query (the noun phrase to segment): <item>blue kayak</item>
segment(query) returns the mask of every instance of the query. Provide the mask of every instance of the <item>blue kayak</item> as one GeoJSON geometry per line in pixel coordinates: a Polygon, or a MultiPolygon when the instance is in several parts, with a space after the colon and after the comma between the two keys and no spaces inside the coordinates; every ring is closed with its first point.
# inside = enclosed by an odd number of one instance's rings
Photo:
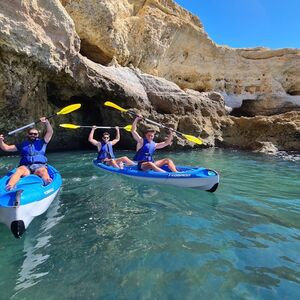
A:
{"type": "Polygon", "coordinates": [[[213,192],[217,189],[219,182],[219,175],[216,171],[200,167],[176,166],[179,172],[171,172],[167,168],[163,167],[166,172],[165,173],[153,171],[152,170],[146,171],[141,171],[137,169],[137,166],[126,166],[122,169],[118,169],[111,166],[106,165],[102,163],[97,160],[92,161],[96,167],[102,170],[107,172],[120,174],[130,178],[135,179],[146,181],[153,183],[165,184],[180,187],[197,189],[206,191],[213,192]]]}
{"type": "Polygon", "coordinates": [[[46,186],[40,177],[36,175],[31,175],[21,178],[13,190],[7,192],[5,188],[10,177],[17,169],[12,170],[0,180],[0,223],[4,223],[18,239],[25,231],[34,217],[40,215],[46,211],[56,196],[62,184],[62,178],[58,171],[52,166],[48,165],[48,172],[53,181],[46,186]]]}

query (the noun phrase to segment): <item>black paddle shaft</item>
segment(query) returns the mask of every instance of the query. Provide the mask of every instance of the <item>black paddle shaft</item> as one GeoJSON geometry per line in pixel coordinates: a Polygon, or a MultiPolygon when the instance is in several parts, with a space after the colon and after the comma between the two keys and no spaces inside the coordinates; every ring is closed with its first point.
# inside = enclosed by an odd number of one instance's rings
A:
{"type": "MultiPolygon", "coordinates": [[[[172,128],[168,127],[164,125],[151,120],[144,117],[142,117],[142,119],[151,124],[155,125],[159,127],[164,128],[176,133],[177,134],[181,136],[184,136],[184,134],[172,128]]],[[[132,111],[128,110],[127,113],[134,116],[139,117],[141,116],[132,111]]]]}

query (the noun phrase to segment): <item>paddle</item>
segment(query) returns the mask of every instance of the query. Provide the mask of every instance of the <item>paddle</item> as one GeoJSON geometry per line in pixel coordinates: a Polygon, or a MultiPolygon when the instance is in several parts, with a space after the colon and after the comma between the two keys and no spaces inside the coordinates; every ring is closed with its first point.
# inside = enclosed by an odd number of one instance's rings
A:
{"type": "MultiPolygon", "coordinates": [[[[145,121],[149,123],[157,126],[163,128],[167,129],[174,132],[180,136],[185,138],[189,141],[200,145],[203,143],[200,139],[194,136],[185,134],[178,131],[172,128],[168,127],[164,125],[148,119],[147,118],[143,118],[145,121]]],[[[112,102],[108,101],[107,101],[103,104],[106,106],[108,106],[116,109],[122,112],[125,112],[131,115],[135,116],[139,116],[139,115],[127,109],[125,109],[112,102]]]]}
{"type": "MultiPolygon", "coordinates": [[[[86,128],[93,128],[93,126],[84,126],[72,124],[61,124],[58,126],[65,128],[71,129],[86,128]]],[[[120,129],[124,129],[129,132],[131,131],[132,125],[128,125],[124,127],[119,127],[120,129]]],[[[116,127],[99,126],[96,126],[97,129],[112,129],[116,127]]]]}
{"type": "MultiPolygon", "coordinates": [[[[57,115],[64,115],[72,112],[80,108],[81,106],[81,104],[74,104],[67,106],[62,109],[54,114],[46,118],[49,119],[57,115]]],[[[42,121],[38,120],[22,127],[21,127],[9,132],[8,135],[11,135],[15,133],[39,123],[40,122],[42,121]]]]}

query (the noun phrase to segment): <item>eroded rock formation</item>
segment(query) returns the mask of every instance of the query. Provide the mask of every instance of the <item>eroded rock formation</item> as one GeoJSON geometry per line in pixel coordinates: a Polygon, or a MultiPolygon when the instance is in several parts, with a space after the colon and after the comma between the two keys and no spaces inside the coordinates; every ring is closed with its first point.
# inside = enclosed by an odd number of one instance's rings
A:
{"type": "MultiPolygon", "coordinates": [[[[218,46],[207,37],[199,20],[170,0],[87,1],[51,0],[0,1],[0,131],[5,132],[32,121],[42,115],[48,115],[71,103],[82,102],[82,110],[52,120],[56,133],[51,146],[56,149],[84,148],[87,144],[87,132],[66,130],[58,127],[59,123],[111,125],[126,125],[133,120],[129,116],[103,106],[104,101],[111,100],[126,108],[132,108],[150,118],[171,126],[180,131],[200,137],[206,146],[221,145],[250,149],[256,149],[271,142],[279,149],[299,150],[299,113],[288,111],[299,109],[299,51],[291,49],[276,50],[256,49],[233,49],[218,46]],[[264,117],[226,117],[224,99],[230,107],[240,106],[243,100],[248,100],[234,113],[239,116],[269,115],[287,112],[283,115],[264,117]]],[[[134,143],[129,134],[123,133],[121,147],[133,147],[134,143]]],[[[177,148],[194,146],[177,137],[173,146],[177,148]]],[[[161,131],[161,139],[167,132],[161,131]]]]}
{"type": "MultiPolygon", "coordinates": [[[[161,76],[174,82],[184,89],[191,89],[199,91],[218,91],[223,95],[227,106],[233,108],[233,115],[240,116],[273,115],[298,110],[300,106],[300,49],[288,49],[270,50],[265,48],[245,49],[234,49],[217,45],[207,36],[199,19],[177,5],[172,0],[120,1],[104,0],[97,2],[82,0],[77,1],[63,0],[63,4],[73,19],[78,33],[83,42],[81,49],[82,54],[93,60],[108,63],[113,60],[124,66],[132,65],[147,73],[161,76]]],[[[237,133],[228,122],[228,130],[223,126],[227,136],[223,145],[236,145],[243,144],[238,140],[243,138],[244,131],[237,133]],[[230,131],[232,136],[228,139],[230,131]]],[[[287,149],[295,149],[295,145],[286,142],[287,149]]],[[[246,142],[242,148],[254,148],[246,142]]],[[[283,142],[278,140],[279,146],[283,148],[283,142]]],[[[255,124],[257,119],[248,119],[255,124]]],[[[275,135],[269,129],[267,134],[275,135]]],[[[251,126],[252,130],[256,130],[256,126],[251,126]]],[[[255,139],[256,143],[264,142],[255,139]]]]}
{"type": "MultiPolygon", "coordinates": [[[[202,91],[217,91],[223,94],[227,106],[234,108],[242,106],[243,100],[247,100],[246,106],[256,111],[256,103],[248,100],[257,100],[269,102],[270,94],[276,96],[276,100],[272,104],[273,114],[298,109],[300,105],[300,49],[288,49],[270,50],[265,48],[243,49],[234,49],[217,45],[207,36],[199,19],[177,5],[171,0],[122,0],[118,1],[110,0],[93,1],[87,0],[62,0],[63,4],[75,23],[76,29],[82,41],[81,53],[96,62],[109,63],[114,57],[121,66],[133,65],[146,73],[163,77],[177,84],[183,89],[187,88],[202,91]]],[[[264,114],[265,110],[257,110],[257,114],[264,114]]]]}
{"type": "Polygon", "coordinates": [[[300,111],[295,112],[289,112],[284,114],[271,116],[272,117],[258,116],[250,118],[248,117],[232,117],[224,119],[222,125],[223,139],[223,145],[243,149],[258,150],[267,153],[270,148],[270,152],[274,152],[276,147],[279,150],[292,150],[299,151],[300,147],[300,111]]]}
{"type": "MultiPolygon", "coordinates": [[[[134,68],[122,67],[116,65],[106,66],[93,62],[79,53],[80,47],[80,41],[73,22],[59,1],[51,0],[21,1],[15,1],[1,2],[0,6],[0,95],[1,131],[7,131],[31,121],[42,115],[49,114],[70,103],[79,102],[83,103],[83,108],[79,111],[63,117],[58,117],[53,121],[56,127],[56,132],[54,140],[51,144],[54,149],[82,148],[87,138],[87,132],[69,131],[57,127],[58,123],[72,122],[82,124],[116,125],[129,124],[133,119],[114,111],[103,107],[103,101],[111,100],[125,107],[131,107],[141,112],[146,116],[173,126],[174,128],[203,138],[206,145],[214,145],[216,139],[221,140],[220,119],[225,113],[223,98],[217,93],[213,92],[201,93],[190,90],[184,91],[175,84],[165,79],[146,74],[134,68]]],[[[122,144],[127,147],[134,144],[129,135],[123,134],[122,144]]],[[[178,138],[173,145],[179,147],[190,146],[184,140],[178,138]]],[[[162,131],[162,139],[166,133],[162,131]]]]}

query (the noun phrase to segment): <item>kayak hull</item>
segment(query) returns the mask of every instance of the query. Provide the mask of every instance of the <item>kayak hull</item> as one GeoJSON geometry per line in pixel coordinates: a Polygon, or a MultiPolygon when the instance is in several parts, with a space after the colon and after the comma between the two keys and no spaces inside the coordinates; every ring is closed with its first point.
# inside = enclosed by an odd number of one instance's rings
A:
{"type": "Polygon", "coordinates": [[[21,178],[14,189],[8,192],[4,189],[10,177],[15,171],[15,169],[7,174],[7,175],[0,180],[0,222],[6,225],[12,232],[16,238],[21,237],[33,219],[38,216],[44,213],[48,208],[57,195],[62,184],[62,180],[60,175],[56,169],[48,165],[48,171],[53,181],[49,184],[45,186],[41,178],[35,175],[31,175],[21,178]]]}
{"type": "Polygon", "coordinates": [[[111,173],[116,173],[130,178],[136,180],[140,180],[151,183],[170,185],[185,188],[189,188],[213,192],[217,189],[219,182],[219,175],[216,171],[208,169],[198,167],[196,168],[184,166],[177,166],[179,172],[169,172],[163,173],[152,171],[139,171],[136,166],[130,167],[126,167],[122,170],[111,167],[94,160],[93,162],[96,167],[104,171],[107,171],[111,173]]]}

